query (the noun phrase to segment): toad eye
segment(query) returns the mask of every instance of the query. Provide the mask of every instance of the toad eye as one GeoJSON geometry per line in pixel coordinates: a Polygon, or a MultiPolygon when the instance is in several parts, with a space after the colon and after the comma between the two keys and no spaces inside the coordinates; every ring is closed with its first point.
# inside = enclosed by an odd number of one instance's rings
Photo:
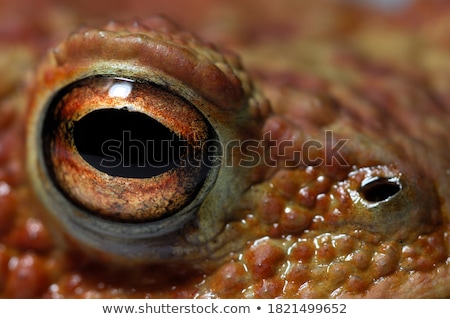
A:
{"type": "MultiPolygon", "coordinates": [[[[48,217],[67,241],[97,256],[128,262],[154,262],[198,259],[246,242],[236,240],[236,229],[227,226],[239,217],[233,215],[241,197],[262,173],[261,162],[251,166],[237,165],[242,161],[249,162],[240,140],[261,140],[262,123],[271,111],[267,102],[254,88],[236,56],[220,53],[191,34],[178,28],[164,18],[154,17],[142,23],[111,23],[101,29],[80,29],[48,53],[39,66],[35,75],[27,113],[27,166],[30,182],[48,217]]],[[[258,155],[261,149],[251,149],[247,154],[258,155]]]]}
{"type": "Polygon", "coordinates": [[[211,156],[203,146],[216,140],[213,130],[196,108],[179,97],[151,84],[102,76],[97,76],[78,81],[62,89],[52,100],[45,117],[43,136],[44,160],[54,182],[69,199],[86,210],[111,220],[131,222],[143,222],[168,216],[188,207],[196,196],[204,196],[201,190],[213,164],[208,160],[211,156]]]}

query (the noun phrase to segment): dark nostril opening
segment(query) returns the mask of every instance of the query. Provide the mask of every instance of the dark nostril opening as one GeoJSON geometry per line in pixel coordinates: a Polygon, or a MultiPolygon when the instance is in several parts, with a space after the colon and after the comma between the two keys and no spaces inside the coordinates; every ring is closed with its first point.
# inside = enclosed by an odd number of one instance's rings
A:
{"type": "Polygon", "coordinates": [[[75,145],[79,153],[84,160],[97,169],[111,176],[130,178],[150,178],[166,172],[180,164],[187,148],[187,142],[181,139],[169,129],[157,121],[143,113],[129,111],[125,108],[122,109],[103,109],[94,111],[86,115],[74,124],[73,136],[75,145]]]}
{"type": "Polygon", "coordinates": [[[359,191],[364,199],[370,202],[378,202],[383,201],[393,196],[398,193],[401,189],[401,184],[399,183],[397,178],[374,177],[369,179],[362,182],[361,187],[359,191]]]}

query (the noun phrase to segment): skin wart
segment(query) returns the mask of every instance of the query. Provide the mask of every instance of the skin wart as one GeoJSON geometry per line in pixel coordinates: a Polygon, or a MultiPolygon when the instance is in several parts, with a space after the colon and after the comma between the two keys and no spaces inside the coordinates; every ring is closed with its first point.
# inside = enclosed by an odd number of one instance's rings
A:
{"type": "MultiPolygon", "coordinates": [[[[250,111],[235,120],[252,122],[250,131],[238,131],[240,139],[253,138],[260,142],[264,161],[253,167],[250,175],[243,173],[249,185],[227,204],[208,205],[208,214],[195,215],[199,224],[210,224],[220,229],[204,246],[212,252],[198,259],[185,257],[129,266],[101,254],[95,257],[83,249],[76,240],[66,238],[63,231],[54,229],[42,201],[32,188],[26,168],[26,110],[36,85],[35,70],[48,49],[55,46],[86,19],[100,28],[104,22],[94,7],[88,11],[84,3],[70,11],[45,2],[44,17],[2,29],[0,63],[3,74],[0,85],[0,296],[8,298],[108,297],[131,298],[335,298],[342,297],[363,298],[423,298],[450,297],[450,156],[448,152],[450,114],[448,38],[450,6],[438,1],[420,1],[405,11],[391,13],[337,3],[285,1],[282,6],[268,1],[265,6],[248,1],[226,4],[196,1],[192,4],[207,12],[203,17],[185,17],[175,9],[166,11],[198,33],[200,46],[215,42],[236,75],[233,96],[218,96],[194,79],[188,84],[218,106],[239,105],[241,94],[246,96],[250,111]],[[230,62],[229,47],[240,54],[230,62]]],[[[185,31],[176,27],[165,31],[177,41],[184,41],[185,31]]],[[[180,66],[175,77],[189,77],[180,66]]],[[[131,32],[137,27],[132,23],[123,28],[131,32]]],[[[121,19],[119,7],[113,16],[121,19]]],[[[213,110],[211,117],[224,115],[213,110]]],[[[174,246],[185,247],[176,239],[174,246]]]]}

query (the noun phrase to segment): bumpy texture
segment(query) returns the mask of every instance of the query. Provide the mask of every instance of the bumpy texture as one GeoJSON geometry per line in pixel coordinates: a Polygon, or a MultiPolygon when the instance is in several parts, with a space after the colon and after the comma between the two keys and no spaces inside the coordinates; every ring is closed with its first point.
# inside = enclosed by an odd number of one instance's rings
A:
{"type": "Polygon", "coordinates": [[[450,167],[449,142],[450,107],[449,6],[439,1],[420,1],[406,11],[391,13],[352,7],[337,2],[307,1],[239,1],[235,4],[194,1],[206,15],[201,19],[185,17],[182,22],[197,29],[204,38],[233,48],[239,52],[249,75],[272,104],[272,113],[263,124],[262,135],[269,147],[264,181],[256,183],[240,198],[235,199],[239,204],[233,215],[239,217],[231,226],[242,231],[249,240],[242,249],[230,251],[225,257],[194,263],[173,263],[129,268],[104,263],[84,255],[73,247],[61,247],[46,225],[38,200],[34,198],[24,173],[23,112],[27,99],[24,79],[48,45],[78,24],[85,9],[82,1],[76,11],[66,11],[45,3],[42,12],[53,19],[33,20],[2,29],[4,41],[1,52],[3,76],[0,87],[0,297],[156,297],[171,298],[378,297],[450,297],[450,167]]]}

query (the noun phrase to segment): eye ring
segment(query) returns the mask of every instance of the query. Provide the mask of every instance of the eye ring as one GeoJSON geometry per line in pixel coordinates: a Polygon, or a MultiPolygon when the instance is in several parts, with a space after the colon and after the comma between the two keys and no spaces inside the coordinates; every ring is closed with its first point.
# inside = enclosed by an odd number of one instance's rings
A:
{"type": "Polygon", "coordinates": [[[44,142],[44,160],[55,184],[67,197],[82,208],[110,220],[130,222],[143,222],[163,218],[168,215],[175,214],[197,195],[212,165],[208,160],[212,155],[202,149],[205,142],[218,139],[211,127],[195,108],[185,101],[154,85],[104,76],[96,76],[80,80],[59,91],[51,101],[45,119],[42,138],[44,142]],[[155,149],[154,142],[162,142],[158,147],[167,146],[161,152],[172,152],[173,146],[169,142],[180,141],[181,137],[185,143],[175,143],[181,149],[177,151],[181,158],[168,157],[165,162],[159,163],[154,161],[155,149]],[[125,177],[111,175],[103,157],[117,155],[112,166],[121,168],[125,177]],[[98,157],[99,153],[101,170],[93,166],[86,160],[89,156],[98,157]],[[165,133],[172,133],[173,140],[161,140],[161,128],[165,128],[165,133]],[[97,147],[91,154],[80,153],[80,147],[88,145],[90,149],[97,147]],[[136,169],[149,176],[141,178],[129,177],[136,169]],[[136,121],[136,116],[145,117],[146,121],[136,121]],[[133,158],[137,157],[138,163],[131,165],[133,158]],[[99,123],[84,124],[97,119],[99,123]],[[133,134],[143,135],[139,140],[133,134]],[[115,153],[105,153],[109,150],[115,153]],[[149,124],[153,126],[141,127],[149,124]]]}
{"type": "MultiPolygon", "coordinates": [[[[164,211],[155,216],[143,213],[132,216],[143,209],[130,203],[131,192],[126,194],[124,206],[129,216],[122,217],[117,212],[109,209],[115,203],[107,202],[103,203],[99,194],[105,187],[104,198],[116,200],[118,196],[110,196],[110,192],[123,182],[133,191],[140,190],[141,185],[156,177],[144,178],[124,178],[110,177],[102,184],[101,178],[107,175],[87,163],[77,151],[74,136],[77,120],[80,121],[98,111],[121,111],[132,114],[144,114],[139,105],[127,104],[127,111],[123,110],[123,100],[116,105],[108,105],[103,99],[98,105],[87,96],[85,107],[79,99],[67,101],[59,111],[55,111],[67,97],[74,88],[82,89],[94,83],[101,87],[108,82],[126,81],[135,82],[132,80],[99,75],[80,80],[62,89],[50,100],[41,129],[43,139],[38,139],[42,150],[39,160],[46,175],[51,176],[52,184],[47,185],[50,195],[58,200],[60,206],[58,210],[67,212],[59,217],[72,227],[75,232],[83,233],[89,238],[94,233],[100,234],[113,243],[117,238],[140,239],[145,238],[145,240],[170,233],[180,228],[190,220],[217,178],[218,168],[213,162],[207,162],[207,167],[198,167],[199,180],[192,190],[192,194],[183,199],[182,205],[174,208],[165,202],[161,206],[164,211]],[[86,187],[85,179],[94,179],[93,187],[86,187]],[[74,113],[69,112],[72,101],[74,113]],[[80,167],[88,172],[80,172],[80,167]],[[81,194],[73,194],[79,189],[81,194]],[[104,207],[98,208],[102,203],[104,207]],[[69,201],[64,200],[65,196],[69,201]],[[134,112],[129,111],[134,108],[134,112]]],[[[202,138],[195,132],[184,132],[184,127],[176,129],[187,135],[188,143],[197,143],[207,141],[215,141],[217,138],[211,126],[204,124],[202,138]],[[194,136],[200,140],[192,138],[194,136]]],[[[149,94],[149,89],[162,94],[167,100],[167,92],[148,83],[138,83],[137,87],[146,88],[146,98],[152,100],[156,109],[155,95],[149,94]]],[[[176,186],[182,182],[173,182],[173,169],[156,176],[157,181],[149,187],[167,182],[172,186],[176,186]]],[[[135,199],[142,204],[147,207],[154,194],[145,200],[142,193],[135,199]]],[[[192,108],[187,111],[180,110],[183,114],[193,112],[192,116],[198,120],[206,120],[192,108]]],[[[200,160],[203,165],[212,154],[207,153],[205,158],[190,158],[191,162],[200,160]]],[[[171,126],[179,114],[168,112],[172,119],[165,119],[171,126]]],[[[188,171],[193,167],[185,166],[181,170],[188,171]]],[[[175,97],[178,103],[188,103],[175,97]]],[[[161,197],[167,196],[161,190],[161,197]]],[[[96,97],[99,98],[98,92],[94,92],[96,97]]],[[[172,189],[168,193],[175,193],[172,189]]],[[[170,96],[173,102],[174,96],[170,96]]],[[[217,158],[221,155],[215,154],[217,158]]]]}

